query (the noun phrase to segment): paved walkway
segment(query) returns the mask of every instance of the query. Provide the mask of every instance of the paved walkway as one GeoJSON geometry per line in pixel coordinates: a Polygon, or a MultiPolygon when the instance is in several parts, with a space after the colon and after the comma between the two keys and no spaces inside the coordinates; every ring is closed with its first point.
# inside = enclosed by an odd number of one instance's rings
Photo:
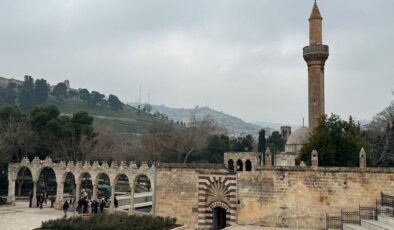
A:
{"type": "Polygon", "coordinates": [[[56,210],[52,208],[44,208],[40,210],[39,208],[28,208],[28,202],[17,202],[15,206],[0,206],[0,230],[31,230],[40,227],[42,221],[46,221],[51,219],[55,219],[63,217],[64,213],[60,210],[56,210]]]}

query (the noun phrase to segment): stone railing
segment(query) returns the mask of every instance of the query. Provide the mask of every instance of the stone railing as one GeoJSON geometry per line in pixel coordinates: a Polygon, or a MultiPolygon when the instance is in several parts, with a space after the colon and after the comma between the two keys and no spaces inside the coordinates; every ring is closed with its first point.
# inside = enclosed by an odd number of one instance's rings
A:
{"type": "Polygon", "coordinates": [[[328,55],[329,53],[329,47],[326,45],[310,45],[303,48],[303,54],[304,56],[314,54],[320,53],[318,54],[324,54],[328,55]]]}

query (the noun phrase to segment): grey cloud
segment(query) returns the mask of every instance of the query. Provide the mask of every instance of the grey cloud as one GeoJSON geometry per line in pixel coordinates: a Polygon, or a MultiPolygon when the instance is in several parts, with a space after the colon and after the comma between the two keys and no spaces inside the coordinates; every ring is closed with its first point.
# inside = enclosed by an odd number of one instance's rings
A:
{"type": "MultiPolygon", "coordinates": [[[[300,124],[303,117],[307,118],[307,69],[302,57],[302,47],[308,44],[308,19],[313,1],[305,0],[224,0],[210,1],[180,0],[108,1],[70,0],[14,1],[1,1],[0,15],[0,76],[22,78],[24,74],[47,78],[52,84],[68,78],[73,86],[98,90],[106,94],[113,93],[118,95],[125,101],[134,101],[138,94],[138,88],[141,84],[145,93],[151,88],[152,102],[184,107],[206,104],[249,121],[262,120],[300,124]]],[[[331,48],[331,54],[326,67],[326,111],[346,116],[351,114],[359,118],[370,118],[391,101],[390,88],[394,82],[392,63],[393,57],[393,25],[394,17],[391,12],[394,2],[385,0],[318,1],[324,20],[324,40],[331,48]]]]}

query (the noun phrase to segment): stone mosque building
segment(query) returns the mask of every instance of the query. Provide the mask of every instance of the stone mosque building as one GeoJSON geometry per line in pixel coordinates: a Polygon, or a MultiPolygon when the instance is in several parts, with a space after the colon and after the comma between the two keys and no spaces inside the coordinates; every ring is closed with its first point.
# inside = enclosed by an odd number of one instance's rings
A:
{"type": "Polygon", "coordinates": [[[110,201],[118,200],[118,206],[111,202],[105,210],[109,212],[140,213],[176,218],[181,229],[222,229],[238,225],[253,225],[257,226],[323,229],[335,228],[343,229],[347,220],[358,220],[360,224],[365,217],[372,217],[371,222],[378,218],[378,214],[394,211],[394,168],[368,168],[366,164],[366,152],[361,148],[359,155],[359,168],[331,167],[319,167],[318,151],[314,150],[311,154],[311,166],[302,165],[296,166],[294,162],[301,147],[307,141],[311,129],[315,127],[320,116],[324,114],[324,66],[329,54],[328,46],[323,44],[322,35],[322,17],[315,1],[309,20],[310,32],[310,44],[303,49],[304,58],[308,67],[308,86],[309,128],[303,127],[291,132],[290,127],[282,127],[282,135],[287,138],[286,151],[276,157],[276,164],[272,163],[272,155],[268,149],[263,156],[257,153],[225,153],[223,164],[169,164],[159,163],[149,166],[145,163],[138,165],[133,162],[54,162],[49,158],[42,160],[35,158],[32,162],[26,158],[18,163],[10,163],[8,170],[8,201],[14,203],[19,195],[18,190],[24,186],[33,194],[33,204],[42,187],[42,175],[46,170],[52,178],[49,191],[52,199],[59,208],[65,199],[97,199],[107,195],[110,201]],[[364,213],[361,217],[361,207],[364,213]]]}

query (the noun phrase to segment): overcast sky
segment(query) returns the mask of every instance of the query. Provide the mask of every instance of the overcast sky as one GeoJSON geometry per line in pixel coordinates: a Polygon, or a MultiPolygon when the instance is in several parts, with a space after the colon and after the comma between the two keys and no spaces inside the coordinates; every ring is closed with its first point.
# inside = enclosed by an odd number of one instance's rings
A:
{"type": "MultiPolygon", "coordinates": [[[[119,96],[122,101],[135,101],[138,97],[138,88],[142,85],[142,100],[146,102],[149,88],[151,92],[151,103],[179,107],[192,107],[196,105],[206,105],[249,121],[269,121],[300,125],[304,116],[307,121],[307,68],[302,56],[302,47],[308,44],[308,20],[313,4],[312,0],[136,0],[66,0],[0,0],[0,76],[22,79],[25,74],[31,75],[35,78],[45,78],[52,84],[69,79],[72,87],[96,90],[107,95],[111,93],[119,96]]],[[[393,98],[390,91],[394,84],[394,0],[319,0],[318,4],[324,20],[324,43],[330,46],[330,56],[326,65],[326,113],[335,113],[347,118],[350,113],[359,119],[368,119],[388,105],[393,98]]]]}

